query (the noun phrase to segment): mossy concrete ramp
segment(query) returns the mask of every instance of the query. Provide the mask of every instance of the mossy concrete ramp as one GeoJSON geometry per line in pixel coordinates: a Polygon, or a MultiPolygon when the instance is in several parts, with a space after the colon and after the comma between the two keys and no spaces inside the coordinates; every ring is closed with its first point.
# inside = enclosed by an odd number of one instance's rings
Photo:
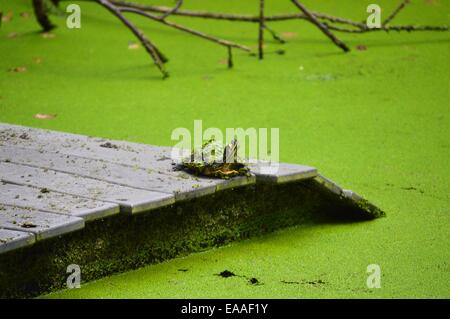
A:
{"type": "Polygon", "coordinates": [[[196,177],[181,171],[174,171],[171,156],[171,148],[125,142],[5,124],[0,125],[0,297],[28,297],[65,287],[67,265],[76,264],[80,266],[83,282],[111,274],[225,244],[231,241],[263,234],[281,228],[320,219],[367,220],[382,216],[382,211],[352,191],[343,189],[319,174],[315,168],[303,165],[280,163],[279,169],[273,173],[265,173],[258,164],[251,165],[251,176],[242,176],[227,180],[196,177]]]}

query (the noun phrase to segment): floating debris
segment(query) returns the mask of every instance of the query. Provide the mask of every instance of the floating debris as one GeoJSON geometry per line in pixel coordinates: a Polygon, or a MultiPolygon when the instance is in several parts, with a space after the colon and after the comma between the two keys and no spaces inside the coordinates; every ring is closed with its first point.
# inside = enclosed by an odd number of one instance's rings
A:
{"type": "Polygon", "coordinates": [[[236,276],[233,272],[226,270],[225,270],[220,273],[218,275],[224,278],[227,278],[236,276]]]}
{"type": "Polygon", "coordinates": [[[45,39],[55,38],[57,36],[53,33],[49,32],[43,32],[42,34],[41,32],[41,37],[45,39]]]}
{"type": "Polygon", "coordinates": [[[45,119],[43,120],[49,119],[53,119],[58,115],[54,114],[48,114],[38,113],[33,116],[33,117],[37,119],[45,119]]]}
{"type": "Polygon", "coordinates": [[[19,66],[17,67],[11,68],[7,71],[17,73],[22,73],[27,71],[27,68],[24,66],[19,66]]]}

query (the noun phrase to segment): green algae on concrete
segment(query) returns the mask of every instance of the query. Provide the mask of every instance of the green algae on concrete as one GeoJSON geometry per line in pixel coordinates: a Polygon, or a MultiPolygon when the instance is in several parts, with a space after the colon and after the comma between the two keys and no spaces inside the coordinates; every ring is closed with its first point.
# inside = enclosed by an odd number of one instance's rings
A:
{"type": "Polygon", "coordinates": [[[0,298],[23,297],[30,297],[65,287],[66,266],[73,264],[79,265],[85,282],[116,273],[200,251],[224,245],[238,239],[244,239],[269,233],[280,228],[319,220],[323,222],[337,219],[351,221],[369,220],[376,218],[371,211],[361,210],[357,204],[343,200],[313,180],[306,180],[278,185],[247,186],[237,190],[225,190],[215,194],[177,203],[171,206],[132,216],[120,215],[87,223],[84,229],[61,237],[39,242],[33,246],[0,255],[0,298]]]}

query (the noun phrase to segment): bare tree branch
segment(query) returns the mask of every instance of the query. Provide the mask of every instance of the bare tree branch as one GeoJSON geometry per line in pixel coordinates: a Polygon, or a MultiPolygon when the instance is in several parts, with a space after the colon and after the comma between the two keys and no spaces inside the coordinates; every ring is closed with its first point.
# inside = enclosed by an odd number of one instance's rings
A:
{"type": "Polygon", "coordinates": [[[95,0],[104,7],[119,19],[125,26],[129,28],[132,32],[140,41],[146,50],[152,58],[159,69],[163,75],[163,79],[169,76],[165,68],[162,60],[159,51],[146,36],[127,19],[123,16],[120,9],[112,4],[107,0],[95,0]]]}
{"type": "Polygon", "coordinates": [[[232,68],[233,67],[232,52],[232,47],[229,46],[228,49],[228,68],[232,68]]]}
{"type": "MultiPolygon", "coordinates": [[[[259,23],[259,15],[249,15],[231,14],[214,12],[180,9],[173,13],[174,15],[197,18],[244,22],[259,23]]],[[[334,23],[348,25],[356,28],[356,30],[348,29],[342,29],[342,32],[363,33],[371,31],[376,31],[380,29],[374,29],[367,30],[367,26],[362,22],[354,21],[350,19],[334,16],[320,12],[310,11],[317,19],[323,20],[334,23]]],[[[127,7],[131,7],[145,11],[163,13],[170,11],[172,8],[161,6],[138,4],[121,0],[111,0],[112,3],[127,7]]],[[[266,30],[268,22],[275,22],[296,19],[306,20],[308,17],[302,13],[288,13],[269,16],[265,15],[264,19],[266,23],[266,30]]],[[[422,31],[444,31],[448,30],[448,26],[423,26],[410,28],[412,26],[396,26],[392,27],[381,28],[382,30],[387,31],[396,29],[399,30],[422,31]]],[[[336,31],[341,30],[339,27],[335,27],[336,31]]]]}
{"type": "MultiPolygon", "coordinates": [[[[113,14],[137,37],[151,57],[165,78],[168,74],[163,65],[168,60],[153,43],[132,23],[122,13],[133,13],[143,16],[172,28],[185,32],[223,46],[227,48],[229,69],[233,67],[232,48],[251,52],[249,47],[204,33],[167,20],[169,16],[179,16],[219,20],[258,23],[258,55],[261,60],[264,55],[264,31],[269,32],[276,41],[284,44],[285,40],[268,27],[266,23],[296,19],[306,20],[317,27],[335,44],[345,51],[349,51],[347,45],[337,38],[330,30],[348,33],[362,33],[378,31],[408,31],[448,31],[448,26],[442,26],[388,25],[411,0],[403,0],[398,6],[385,20],[380,28],[368,28],[364,22],[359,22],[319,12],[311,11],[297,0],[290,0],[301,12],[266,16],[265,11],[265,0],[259,0],[259,15],[245,15],[180,9],[184,0],[177,0],[174,8],[161,6],[139,4],[120,0],[85,0],[97,2],[113,14]]],[[[39,23],[46,32],[54,27],[48,16],[47,2],[57,6],[59,2],[65,0],[32,0],[36,17],[39,23]]],[[[278,50],[274,52],[282,54],[285,50],[278,50]]]]}
{"type": "Polygon", "coordinates": [[[231,47],[243,50],[249,52],[252,50],[249,47],[215,37],[183,26],[166,20],[162,20],[157,16],[151,14],[134,8],[128,7],[119,7],[121,12],[127,12],[134,13],[139,15],[144,16],[158,22],[176,29],[189,33],[194,35],[208,40],[227,47],[231,47]]]}
{"type": "Polygon", "coordinates": [[[309,18],[310,22],[317,26],[326,36],[330,38],[332,42],[336,44],[339,47],[345,52],[347,52],[351,50],[341,41],[331,33],[326,25],[322,23],[318,20],[316,18],[308,9],[296,0],[291,0],[294,4],[298,8],[309,18]]]}
{"type": "Polygon", "coordinates": [[[48,17],[48,8],[43,0],[32,0],[33,7],[36,19],[41,26],[45,32],[52,30],[55,26],[50,20],[48,17]]]}
{"type": "MultiPolygon", "coordinates": [[[[180,9],[173,13],[173,15],[208,19],[247,22],[259,23],[259,16],[221,13],[214,12],[180,9]]],[[[129,2],[121,0],[112,0],[111,2],[117,5],[134,8],[145,11],[161,13],[166,13],[172,9],[164,6],[146,5],[129,2]]],[[[339,23],[352,25],[356,27],[363,28],[364,24],[360,22],[356,22],[348,19],[337,17],[322,13],[311,11],[317,18],[327,20],[334,23],[339,23]]],[[[265,16],[265,21],[268,22],[283,21],[295,19],[308,19],[303,13],[290,13],[288,14],[282,14],[269,16],[265,16]]]]}
{"type": "Polygon", "coordinates": [[[394,31],[398,32],[405,31],[409,32],[418,31],[438,31],[444,32],[449,30],[448,26],[437,26],[405,25],[383,26],[379,28],[369,28],[360,30],[358,29],[351,29],[330,25],[326,25],[330,29],[338,32],[349,33],[355,33],[359,34],[363,33],[372,32],[382,31],[387,32],[394,31]]]}
{"type": "Polygon", "coordinates": [[[174,8],[169,11],[164,13],[160,18],[161,20],[162,18],[162,20],[166,18],[177,11],[182,5],[183,4],[183,0],[177,0],[177,2],[174,8]]]}
{"type": "Polygon", "coordinates": [[[399,5],[391,14],[388,18],[386,18],[382,24],[382,26],[384,26],[386,25],[395,18],[396,15],[409,3],[410,3],[410,0],[403,0],[399,5]]]}
{"type": "Polygon", "coordinates": [[[260,0],[259,15],[259,27],[258,46],[258,53],[259,59],[263,59],[263,55],[264,55],[263,51],[264,39],[264,28],[265,24],[264,19],[264,0],[260,0]]]}
{"type": "Polygon", "coordinates": [[[273,30],[266,25],[264,25],[264,29],[269,32],[274,40],[282,44],[286,43],[286,40],[285,40],[281,37],[273,30]]]}

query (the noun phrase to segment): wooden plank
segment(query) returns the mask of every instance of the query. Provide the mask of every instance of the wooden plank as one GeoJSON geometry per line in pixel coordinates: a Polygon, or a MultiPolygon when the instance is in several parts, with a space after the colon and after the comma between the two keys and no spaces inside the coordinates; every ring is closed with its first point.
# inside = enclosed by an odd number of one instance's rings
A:
{"type": "Polygon", "coordinates": [[[98,219],[119,213],[119,207],[117,204],[98,201],[88,199],[70,195],[58,193],[33,187],[23,186],[0,182],[0,204],[23,208],[30,208],[44,211],[71,215],[81,217],[86,220],[98,219]]]}
{"type": "Polygon", "coordinates": [[[216,189],[217,180],[200,178],[196,178],[183,172],[175,172],[178,174],[173,176],[159,173],[138,167],[133,167],[111,163],[106,161],[83,158],[75,156],[36,150],[14,146],[2,146],[0,149],[0,161],[4,161],[41,168],[45,168],[100,180],[125,186],[142,189],[167,193],[175,195],[176,200],[181,200],[205,195],[214,193],[216,189]]]}
{"type": "Polygon", "coordinates": [[[251,170],[255,175],[258,183],[283,183],[301,180],[308,179],[312,178],[318,175],[317,169],[313,167],[302,165],[296,164],[282,163],[278,163],[269,165],[268,163],[260,162],[255,164],[250,164],[249,166],[251,170]]]}
{"type": "Polygon", "coordinates": [[[61,214],[50,213],[27,208],[22,208],[5,205],[0,205],[0,228],[8,229],[12,230],[29,232],[35,234],[37,240],[41,240],[57,236],[83,228],[85,224],[82,218],[61,214]]]}
{"type": "Polygon", "coordinates": [[[0,162],[0,179],[3,181],[17,184],[44,188],[53,191],[98,200],[116,203],[120,206],[122,212],[135,214],[141,212],[175,203],[174,195],[165,193],[150,191],[128,187],[110,183],[90,178],[83,177],[76,175],[59,172],[48,169],[37,168],[19,164],[0,162]]]}
{"type": "Polygon", "coordinates": [[[0,254],[13,250],[32,245],[35,241],[35,236],[28,232],[17,231],[5,229],[0,229],[0,254]]]}
{"type": "Polygon", "coordinates": [[[7,145],[13,145],[37,149],[44,151],[55,152],[82,157],[106,161],[113,163],[148,169],[161,173],[173,174],[173,170],[171,156],[171,147],[165,147],[142,144],[124,141],[120,141],[74,134],[39,129],[0,123],[0,144],[7,145]]]}
{"type": "MultiPolygon", "coordinates": [[[[18,146],[24,148],[30,148],[45,152],[54,152],[121,165],[129,166],[135,169],[141,168],[149,172],[155,173],[155,177],[166,179],[163,175],[171,176],[167,181],[174,184],[169,191],[166,187],[164,192],[175,193],[177,201],[210,194],[217,190],[233,188],[252,184],[256,182],[255,176],[234,178],[229,180],[216,179],[196,178],[187,173],[173,170],[171,155],[172,148],[105,139],[25,127],[0,123],[0,144],[7,146],[18,146]],[[180,176],[187,183],[179,183],[180,176]],[[211,184],[215,184],[215,190],[211,188],[211,184]]],[[[144,187],[144,189],[156,190],[154,188],[144,187]]]]}

